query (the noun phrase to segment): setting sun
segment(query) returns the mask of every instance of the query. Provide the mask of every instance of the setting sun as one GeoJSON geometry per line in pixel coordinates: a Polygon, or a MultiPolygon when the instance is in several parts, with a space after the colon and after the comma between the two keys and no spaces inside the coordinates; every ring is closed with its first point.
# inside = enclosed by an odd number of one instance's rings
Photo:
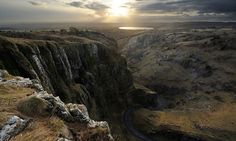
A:
{"type": "Polygon", "coordinates": [[[117,1],[118,0],[113,0],[112,3],[111,7],[108,11],[108,15],[110,16],[119,17],[127,17],[129,14],[129,10],[126,6],[125,8],[125,3],[127,3],[127,0],[123,0],[117,1]]]}

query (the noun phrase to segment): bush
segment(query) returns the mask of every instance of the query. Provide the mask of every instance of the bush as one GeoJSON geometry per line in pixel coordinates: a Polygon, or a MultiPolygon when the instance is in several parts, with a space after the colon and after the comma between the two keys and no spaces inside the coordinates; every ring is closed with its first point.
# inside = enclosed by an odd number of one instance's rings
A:
{"type": "Polygon", "coordinates": [[[48,114],[50,113],[46,112],[47,106],[48,105],[44,102],[45,101],[35,96],[31,96],[29,97],[28,97],[20,101],[17,105],[17,107],[18,111],[22,112],[24,114],[31,116],[36,116],[40,115],[43,116],[50,115],[48,114]]]}

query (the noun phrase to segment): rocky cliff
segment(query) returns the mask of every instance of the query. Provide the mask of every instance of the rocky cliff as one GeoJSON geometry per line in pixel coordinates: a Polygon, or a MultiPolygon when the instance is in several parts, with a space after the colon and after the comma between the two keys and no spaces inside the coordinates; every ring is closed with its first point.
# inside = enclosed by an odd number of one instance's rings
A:
{"type": "Polygon", "coordinates": [[[120,56],[116,51],[116,43],[112,40],[99,33],[88,31],[79,31],[71,27],[71,31],[61,30],[63,31],[43,32],[1,32],[0,41],[0,69],[8,70],[11,74],[38,80],[43,87],[45,91],[61,98],[63,102],[67,103],[69,102],[85,104],[92,118],[106,120],[114,122],[114,125],[119,122],[120,117],[123,110],[126,106],[126,94],[133,86],[132,77],[127,68],[125,59],[120,56]]]}

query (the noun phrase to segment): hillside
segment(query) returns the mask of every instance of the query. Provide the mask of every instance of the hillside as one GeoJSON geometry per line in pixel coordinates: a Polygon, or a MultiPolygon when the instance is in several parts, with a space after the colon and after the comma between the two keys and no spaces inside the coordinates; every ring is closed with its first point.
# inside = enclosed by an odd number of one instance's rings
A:
{"type": "Polygon", "coordinates": [[[212,140],[232,141],[236,139],[236,124],[235,111],[236,75],[236,30],[231,28],[216,28],[212,29],[206,28],[198,28],[194,29],[185,27],[180,29],[176,28],[172,29],[149,31],[129,38],[121,53],[127,58],[128,65],[133,73],[134,80],[157,92],[158,96],[162,97],[157,104],[158,109],[138,109],[132,113],[134,126],[155,141],[160,139],[169,141],[190,140],[201,140],[205,141],[212,140]]]}

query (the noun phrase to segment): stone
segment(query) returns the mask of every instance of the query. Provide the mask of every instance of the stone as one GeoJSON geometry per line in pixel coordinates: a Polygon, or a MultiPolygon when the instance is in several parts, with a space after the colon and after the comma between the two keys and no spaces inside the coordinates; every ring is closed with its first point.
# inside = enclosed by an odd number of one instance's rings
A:
{"type": "Polygon", "coordinates": [[[5,70],[0,70],[0,82],[2,82],[5,77],[9,75],[9,73],[5,70]]]}
{"type": "Polygon", "coordinates": [[[87,107],[86,109],[84,105],[83,107],[83,111],[79,108],[82,107],[77,104],[75,104],[69,103],[71,104],[67,104],[66,106],[68,109],[70,113],[74,118],[76,121],[79,121],[83,123],[88,123],[90,120],[87,110],[87,107]]]}
{"type": "Polygon", "coordinates": [[[33,83],[32,88],[36,89],[38,92],[39,90],[39,92],[44,90],[42,85],[41,84],[39,80],[35,79],[33,79],[32,82],[33,83]]]}
{"type": "Polygon", "coordinates": [[[29,120],[25,120],[20,118],[21,117],[15,116],[14,116],[10,118],[1,129],[0,132],[0,141],[9,141],[11,138],[12,137],[18,134],[26,128],[29,122],[29,120]]]}
{"type": "Polygon", "coordinates": [[[48,93],[44,91],[45,92],[41,92],[37,94],[38,97],[43,99],[46,100],[48,105],[49,111],[51,111],[53,115],[55,113],[56,115],[64,120],[69,122],[74,121],[74,119],[68,110],[65,105],[60,99],[59,97],[55,97],[51,94],[48,94],[48,93]]]}

